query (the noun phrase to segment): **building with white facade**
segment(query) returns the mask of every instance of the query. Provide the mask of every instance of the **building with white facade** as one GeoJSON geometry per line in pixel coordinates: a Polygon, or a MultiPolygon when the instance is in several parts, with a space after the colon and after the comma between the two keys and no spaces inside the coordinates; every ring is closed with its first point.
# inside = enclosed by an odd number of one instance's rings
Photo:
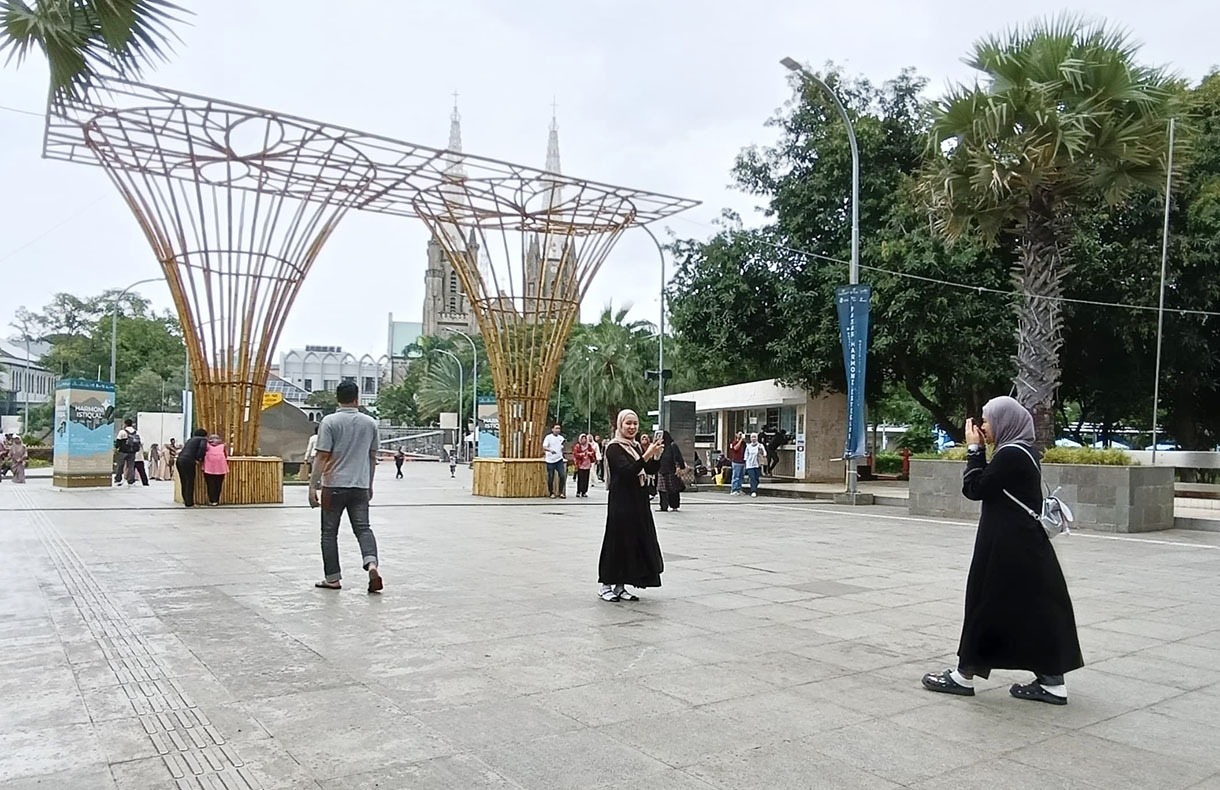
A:
{"type": "Polygon", "coordinates": [[[308,393],[318,391],[333,392],[342,381],[353,381],[359,386],[362,403],[373,403],[380,388],[386,365],[386,358],[374,359],[369,353],[358,357],[338,346],[307,345],[304,349],[291,349],[282,353],[278,367],[273,371],[275,375],[292,385],[308,393]]]}
{"type": "Polygon", "coordinates": [[[22,412],[27,404],[32,407],[51,402],[54,397],[56,375],[39,364],[39,359],[50,351],[50,344],[40,341],[26,342],[22,340],[0,340],[0,414],[17,414],[22,412]]]}

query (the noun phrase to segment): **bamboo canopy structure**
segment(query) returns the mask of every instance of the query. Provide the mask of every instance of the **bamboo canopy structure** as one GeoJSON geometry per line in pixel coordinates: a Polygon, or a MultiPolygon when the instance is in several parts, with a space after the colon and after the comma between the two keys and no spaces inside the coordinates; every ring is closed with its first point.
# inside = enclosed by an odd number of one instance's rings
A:
{"type": "Polygon", "coordinates": [[[623,231],[698,205],[696,201],[592,182],[454,151],[428,147],[280,113],[119,79],[101,79],[80,96],[53,96],[47,110],[44,157],[103,167],[138,221],[165,275],[180,319],[196,393],[198,423],[225,438],[235,455],[257,455],[262,396],[274,353],[293,302],[325,243],[350,209],[423,219],[449,255],[472,302],[491,358],[498,400],[507,407],[512,431],[501,430],[505,457],[532,457],[549,390],[565,342],[590,281],[623,231]],[[543,282],[528,283],[526,260],[541,261],[543,282]],[[495,266],[481,252],[495,250],[495,266]]]}

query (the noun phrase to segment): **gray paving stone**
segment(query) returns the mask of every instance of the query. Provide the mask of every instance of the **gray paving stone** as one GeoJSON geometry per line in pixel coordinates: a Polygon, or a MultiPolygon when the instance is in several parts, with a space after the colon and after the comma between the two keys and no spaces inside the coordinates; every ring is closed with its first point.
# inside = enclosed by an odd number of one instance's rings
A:
{"type": "Polygon", "coordinates": [[[693,704],[702,704],[756,694],[775,687],[763,680],[738,673],[719,665],[707,665],[646,676],[641,680],[645,686],[693,704]]]}
{"type": "Polygon", "coordinates": [[[416,763],[388,765],[372,771],[344,776],[322,782],[320,786],[324,790],[472,790],[505,790],[522,787],[511,782],[496,772],[488,765],[472,755],[456,755],[416,763]]]}
{"type": "Polygon", "coordinates": [[[1133,745],[1102,738],[1085,733],[1072,733],[1066,736],[1015,749],[1006,755],[1008,759],[1058,775],[1092,783],[1108,788],[1139,788],[1175,790],[1192,786],[1213,773],[1196,764],[1133,745]]]}
{"type": "MultiPolygon", "coordinates": [[[[477,703],[428,712],[420,712],[414,716],[427,728],[458,749],[464,751],[526,741],[581,729],[586,723],[549,702],[545,694],[537,697],[511,699],[477,703]]],[[[571,692],[551,692],[561,694],[571,692]]]]}
{"type": "MultiPolygon", "coordinates": [[[[588,502],[535,504],[472,499],[437,466],[417,465],[402,486],[383,485],[372,513],[389,587],[383,596],[368,596],[357,585],[336,594],[311,588],[318,571],[316,515],[293,499],[283,507],[194,511],[170,508],[166,489],[56,492],[45,486],[0,487],[0,538],[21,569],[0,594],[0,780],[0,788],[175,788],[175,776],[206,789],[232,779],[274,790],[419,787],[565,788],[889,787],[896,783],[923,787],[1206,788],[1218,771],[1210,757],[1220,700],[1219,552],[1220,535],[1164,533],[1157,545],[1084,535],[1056,546],[1074,595],[1088,667],[1069,676],[1071,703],[1061,709],[1012,700],[1006,688],[1028,674],[997,671],[973,699],[948,699],[919,688],[920,674],[953,663],[972,534],[970,525],[905,520],[892,511],[739,503],[693,494],[680,519],[663,520],[661,540],[670,556],[664,584],[635,604],[608,605],[594,597],[601,530],[579,527],[600,510],[600,488],[588,502]]],[[[350,538],[341,547],[349,572],[358,560],[350,538]]]]}
{"type": "Polygon", "coordinates": [[[761,787],[770,790],[890,790],[902,786],[874,774],[815,751],[804,741],[775,742],[759,748],[744,749],[719,754],[687,769],[689,773],[723,790],[756,790],[761,787]]]}
{"type": "Polygon", "coordinates": [[[843,763],[862,769],[901,785],[910,785],[977,762],[990,756],[988,752],[972,744],[928,737],[923,731],[901,725],[891,720],[876,719],[837,730],[814,735],[802,741],[808,748],[828,755],[843,763]]]}
{"type": "Polygon", "coordinates": [[[587,726],[613,725],[648,716],[688,709],[689,703],[683,700],[655,690],[644,685],[641,678],[607,680],[560,690],[534,695],[530,699],[587,726]]]}
{"type": "Polygon", "coordinates": [[[106,764],[105,756],[98,744],[92,727],[87,724],[74,724],[56,727],[0,733],[0,783],[12,780],[63,772],[74,774],[78,772],[91,773],[97,766],[106,764]]]}
{"type": "Polygon", "coordinates": [[[573,732],[534,740],[525,744],[506,745],[479,751],[474,754],[498,773],[526,788],[546,788],[556,790],[594,786],[598,783],[613,780],[626,783],[633,782],[638,786],[665,786],[663,776],[669,769],[665,764],[594,729],[583,729],[573,732]],[[573,759],[578,760],[579,768],[574,768],[573,759]]]}
{"type": "Polygon", "coordinates": [[[911,785],[916,790],[977,790],[984,787],[993,790],[1105,790],[1103,786],[1048,770],[1044,770],[1005,759],[999,758],[982,762],[945,773],[931,779],[911,785]]]}
{"type": "Polygon", "coordinates": [[[1144,748],[1150,748],[1161,754],[1170,755],[1177,758],[1182,762],[1192,762],[1212,772],[1220,771],[1220,740],[1214,725],[1201,723],[1148,710],[1139,710],[1098,723],[1087,728],[1081,732],[1110,740],[1144,748]]]}

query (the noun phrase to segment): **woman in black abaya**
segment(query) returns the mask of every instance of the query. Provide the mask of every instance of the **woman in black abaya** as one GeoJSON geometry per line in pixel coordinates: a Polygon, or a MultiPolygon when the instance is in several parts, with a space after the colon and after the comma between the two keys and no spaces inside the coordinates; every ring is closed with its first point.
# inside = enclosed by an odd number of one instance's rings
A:
{"type": "Polygon", "coordinates": [[[1071,600],[1057,556],[1040,522],[1010,498],[1010,494],[1031,510],[1040,512],[1043,495],[1040,468],[1036,460],[1034,425],[1031,414],[1012,397],[991,399],[984,407],[982,427],[966,422],[967,464],[963,479],[963,495],[983,504],[966,591],[964,620],[956,668],[923,676],[923,686],[933,691],[973,697],[975,676],[987,679],[992,669],[1032,670],[1036,677],[1032,683],[1012,685],[1010,692],[1014,697],[1060,705],[1068,703],[1064,674],[1083,665],[1071,600]],[[985,441],[996,445],[990,462],[986,459],[985,441]]]}
{"type": "Polygon", "coordinates": [[[656,472],[657,460],[664,448],[664,442],[654,442],[644,451],[635,441],[639,426],[638,416],[633,411],[623,410],[618,414],[616,435],[604,452],[608,492],[607,520],[599,564],[600,597],[608,602],[635,601],[639,598],[626,590],[627,585],[638,588],[661,586],[660,575],[663,571],[663,561],[650,508],[646,482],[647,473],[656,472]]]}

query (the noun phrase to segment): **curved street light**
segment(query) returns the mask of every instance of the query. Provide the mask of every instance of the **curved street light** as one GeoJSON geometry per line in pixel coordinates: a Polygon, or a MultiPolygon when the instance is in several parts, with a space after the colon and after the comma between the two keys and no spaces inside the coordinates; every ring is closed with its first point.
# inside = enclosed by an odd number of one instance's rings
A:
{"type": "Polygon", "coordinates": [[[784,66],[801,77],[804,82],[820,88],[832,101],[846,126],[852,157],[852,194],[851,198],[852,224],[851,255],[849,274],[849,284],[859,284],[859,176],[860,164],[858,147],[854,127],[845,107],[833,90],[822,80],[802,66],[791,57],[785,57],[779,62],[784,66]]]}
{"type": "Polygon", "coordinates": [[[477,396],[478,378],[478,361],[477,346],[471,337],[466,333],[451,327],[445,327],[446,331],[462,336],[469,342],[472,348],[473,357],[472,374],[472,421],[474,425],[472,434],[475,438],[474,447],[474,455],[478,455],[478,440],[477,442],[478,428],[477,408],[478,406],[477,396]]]}
{"type": "Polygon", "coordinates": [[[164,281],[160,277],[140,280],[129,285],[117,294],[112,301],[112,330],[110,360],[110,383],[116,383],[116,362],[117,340],[117,315],[118,305],[121,298],[134,288],[143,284],[164,281]]]}
{"type": "Polygon", "coordinates": [[[665,259],[663,246],[651,229],[646,225],[640,225],[641,229],[649,235],[657,250],[661,266],[658,345],[657,392],[658,401],[657,420],[657,428],[663,430],[664,373],[664,342],[665,320],[665,259]]]}
{"type": "Polygon", "coordinates": [[[454,353],[438,348],[432,350],[450,357],[454,359],[457,365],[459,374],[458,405],[457,415],[458,429],[458,435],[455,439],[455,443],[459,446],[464,444],[463,438],[461,433],[462,427],[461,413],[462,407],[462,400],[464,396],[464,389],[463,368],[460,359],[454,353]]]}

